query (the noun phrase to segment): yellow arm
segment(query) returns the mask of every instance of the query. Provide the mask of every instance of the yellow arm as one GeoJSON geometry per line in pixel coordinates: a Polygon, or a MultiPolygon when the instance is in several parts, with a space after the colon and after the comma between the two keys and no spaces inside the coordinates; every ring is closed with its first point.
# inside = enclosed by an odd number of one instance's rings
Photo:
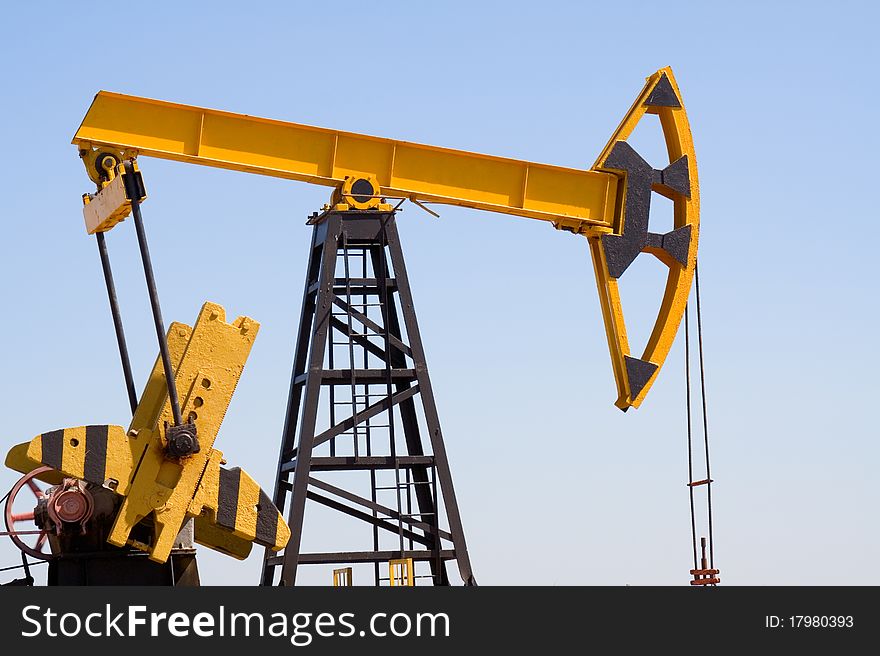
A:
{"type": "Polygon", "coordinates": [[[72,142],[86,152],[104,147],[133,156],[138,154],[307,182],[339,188],[347,177],[375,180],[383,195],[461,206],[557,222],[581,232],[589,226],[611,226],[618,177],[607,173],[565,168],[400,141],[101,91],[96,95],[72,142]]]}
{"type": "Polygon", "coordinates": [[[92,179],[103,190],[96,196],[86,198],[86,221],[89,233],[108,230],[127,214],[124,185],[112,170],[117,161],[144,155],[321,184],[336,188],[336,197],[359,209],[376,206],[379,196],[405,197],[415,201],[456,205],[552,222],[556,228],[585,235],[589,240],[618,392],[617,405],[622,409],[639,406],[658,374],[676,334],[687,301],[696,260],[699,220],[699,204],[696,164],[688,121],[672,71],[667,68],[653,74],[591,170],[579,170],[393,140],[107,92],[98,92],[73,139],[92,179]],[[640,252],[651,252],[670,268],[665,292],[650,340],[638,358],[630,354],[617,281],[640,252]],[[625,141],[644,113],[658,114],[667,145],[670,165],[654,170],[625,141]],[[666,235],[648,232],[651,191],[667,195],[675,204],[675,229],[666,235]],[[368,192],[354,193],[353,184],[366,180],[368,192]]]}
{"type": "Polygon", "coordinates": [[[226,324],[223,307],[206,302],[193,327],[174,322],[166,338],[175,364],[178,389],[185,390],[182,400],[184,416],[196,426],[201,449],[184,458],[168,458],[164,427],[172,420],[161,360],[157,360],[128,431],[121,426],[105,425],[80,426],[47,432],[9,450],[6,460],[7,467],[26,473],[44,465],[53,468],[39,477],[54,486],[68,476],[113,489],[122,499],[107,541],[116,546],[132,546],[148,553],[152,560],[165,563],[173,548],[175,538],[187,520],[194,517],[196,542],[240,559],[246,558],[255,542],[276,551],[285,546],[291,532],[273,503],[255,481],[239,468],[225,469],[222,452],[212,447],[260,324],[244,316],[226,324]],[[144,518],[149,519],[135,540],[131,533],[144,518]]]}

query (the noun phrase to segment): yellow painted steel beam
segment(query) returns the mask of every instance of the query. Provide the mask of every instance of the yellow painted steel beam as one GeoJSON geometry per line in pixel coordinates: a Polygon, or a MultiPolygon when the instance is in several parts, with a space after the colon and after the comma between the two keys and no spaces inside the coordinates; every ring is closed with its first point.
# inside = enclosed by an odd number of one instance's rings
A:
{"type": "MultiPolygon", "coordinates": [[[[378,183],[383,195],[461,206],[550,221],[575,232],[587,232],[591,226],[610,227],[613,219],[618,177],[609,173],[560,167],[358,134],[102,91],[95,97],[72,141],[87,154],[104,147],[132,156],[142,155],[279,177],[339,188],[347,178],[370,178],[378,183]]],[[[94,180],[94,166],[87,166],[94,180]]]]}
{"type": "MultiPolygon", "coordinates": [[[[121,160],[143,155],[305,181],[334,187],[335,210],[376,208],[375,192],[422,202],[444,203],[549,221],[557,228],[588,237],[618,394],[616,405],[624,410],[641,404],[664,364],[685,311],[696,265],[699,230],[699,190],[695,153],[686,111],[671,69],[665,67],[647,78],[646,84],[590,170],[571,169],[368,136],[106,92],[98,93],[74,138],[90,176],[99,188],[98,194],[86,198],[85,216],[89,233],[107,230],[124,218],[131,200],[112,170],[121,160]],[[631,352],[618,281],[635,258],[642,252],[653,254],[669,268],[665,290],[650,337],[643,349],[631,352]],[[657,114],[667,147],[669,164],[655,170],[626,141],[645,114],[657,114]],[[652,191],[664,195],[674,203],[674,229],[665,235],[648,231],[652,191]],[[354,192],[354,187],[366,179],[370,193],[354,192]]],[[[142,183],[136,192],[144,196],[142,183]]]]}

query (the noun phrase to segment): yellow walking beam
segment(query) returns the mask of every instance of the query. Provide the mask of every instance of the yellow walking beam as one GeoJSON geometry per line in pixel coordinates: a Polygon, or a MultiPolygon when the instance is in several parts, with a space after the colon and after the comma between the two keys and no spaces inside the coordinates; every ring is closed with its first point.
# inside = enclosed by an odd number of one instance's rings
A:
{"type": "Polygon", "coordinates": [[[695,153],[687,115],[671,69],[665,67],[648,77],[642,90],[590,170],[571,169],[380,138],[105,92],[97,94],[73,140],[99,193],[85,196],[84,216],[88,233],[107,231],[129,214],[132,203],[146,197],[136,164],[127,169],[120,162],[145,155],[334,186],[334,209],[392,209],[376,196],[403,197],[416,201],[450,204],[549,221],[557,228],[588,237],[618,394],[615,404],[623,410],[641,405],[667,357],[685,310],[696,266],[699,231],[699,189],[695,153]],[[630,265],[643,251],[652,254],[668,267],[665,291],[649,338],[643,350],[631,352],[618,282],[630,265]],[[657,170],[627,143],[628,137],[646,113],[658,116],[669,159],[657,170]],[[662,234],[648,230],[653,191],[669,198],[674,206],[674,229],[662,234]]]}
{"type": "Polygon", "coordinates": [[[559,167],[406,142],[101,91],[96,95],[72,142],[84,151],[108,146],[129,156],[144,155],[290,179],[339,188],[347,177],[373,179],[383,195],[461,206],[550,221],[577,232],[585,232],[592,226],[611,228],[618,180],[614,174],[559,167]]]}

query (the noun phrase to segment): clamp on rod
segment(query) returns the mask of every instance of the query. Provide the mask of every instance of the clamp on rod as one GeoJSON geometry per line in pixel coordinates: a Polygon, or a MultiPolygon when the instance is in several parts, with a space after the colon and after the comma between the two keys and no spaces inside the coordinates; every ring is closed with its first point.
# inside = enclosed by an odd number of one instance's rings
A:
{"type": "Polygon", "coordinates": [[[140,209],[141,190],[135,188],[138,184],[138,178],[134,174],[133,164],[129,161],[125,163],[126,172],[131,174],[124,176],[126,188],[126,193],[131,203],[131,210],[135,226],[139,248],[143,265],[160,351],[160,355],[167,384],[169,397],[175,427],[183,424],[179,403],[179,399],[171,363],[164,324],[161,313],[157,289],[140,209]]]}

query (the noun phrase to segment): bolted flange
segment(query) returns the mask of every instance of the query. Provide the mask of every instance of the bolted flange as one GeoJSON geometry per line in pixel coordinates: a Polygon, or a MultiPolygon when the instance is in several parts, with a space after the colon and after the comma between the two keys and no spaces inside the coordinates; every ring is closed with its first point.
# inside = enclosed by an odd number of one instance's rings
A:
{"type": "Polygon", "coordinates": [[[171,426],[166,429],[166,442],[167,440],[166,452],[169,457],[177,459],[193,455],[200,451],[200,447],[197,435],[196,427],[194,423],[189,423],[176,426],[171,426]]]}
{"type": "Polygon", "coordinates": [[[88,491],[86,482],[78,479],[66,478],[60,486],[52,488],[48,495],[45,506],[45,510],[54,527],[55,533],[59,535],[73,524],[79,525],[81,531],[85,532],[86,524],[92,516],[94,505],[93,495],[88,491]]]}

